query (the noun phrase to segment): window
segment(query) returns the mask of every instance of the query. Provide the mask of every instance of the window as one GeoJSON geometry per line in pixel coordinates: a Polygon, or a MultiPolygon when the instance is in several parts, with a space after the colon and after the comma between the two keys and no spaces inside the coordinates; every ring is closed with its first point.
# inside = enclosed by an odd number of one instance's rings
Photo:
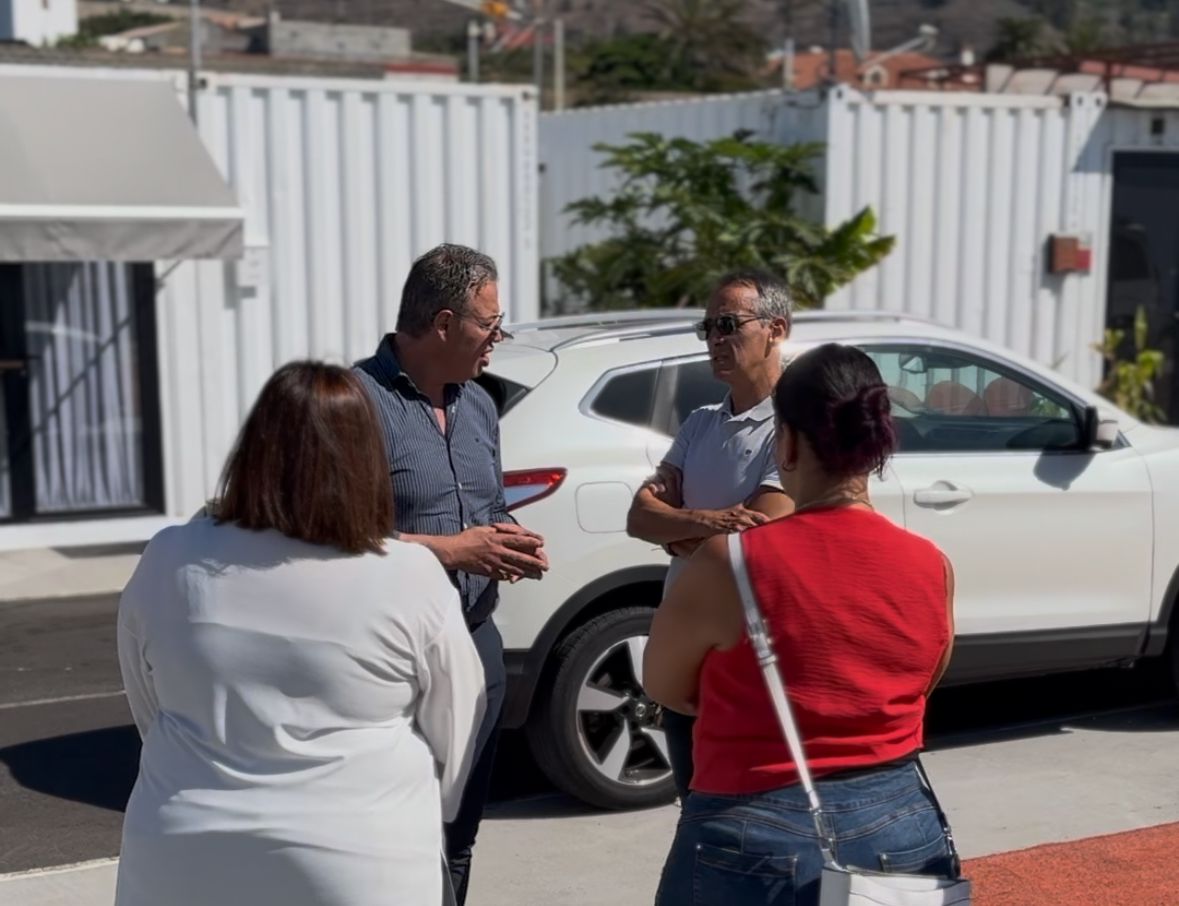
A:
{"type": "Polygon", "coordinates": [[[155,313],[156,284],[153,265],[109,262],[60,263],[0,264],[0,409],[0,520],[22,521],[44,516],[163,510],[163,477],[160,438],[155,313]]]}
{"type": "Polygon", "coordinates": [[[1060,450],[1077,448],[1083,435],[1073,406],[1066,398],[1030,378],[972,354],[931,346],[909,346],[863,347],[877,364],[889,389],[901,452],[960,452],[1060,450]]]}
{"type": "Polygon", "coordinates": [[[710,363],[706,359],[689,362],[666,364],[663,369],[664,380],[671,383],[672,418],[667,430],[673,435],[691,412],[700,407],[721,402],[728,392],[727,386],[713,375],[710,363]]]}
{"type": "Polygon", "coordinates": [[[522,399],[528,394],[530,388],[522,384],[487,372],[484,372],[473,380],[487,391],[493,400],[501,417],[509,411],[522,399]]]}
{"type": "Polygon", "coordinates": [[[598,392],[591,405],[591,411],[602,417],[645,428],[651,426],[653,398],[658,370],[656,366],[644,369],[619,373],[610,378],[598,392]]]}

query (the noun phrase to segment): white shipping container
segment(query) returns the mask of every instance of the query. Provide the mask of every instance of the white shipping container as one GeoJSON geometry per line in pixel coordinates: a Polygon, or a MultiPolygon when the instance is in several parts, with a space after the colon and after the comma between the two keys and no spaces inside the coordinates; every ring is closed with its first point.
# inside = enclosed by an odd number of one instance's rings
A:
{"type": "MultiPolygon", "coordinates": [[[[499,268],[501,301],[510,323],[538,318],[536,102],[532,87],[365,80],[333,80],[206,73],[197,111],[199,135],[244,208],[246,253],[241,261],[158,262],[156,311],[165,519],[77,520],[67,526],[0,526],[0,549],[48,543],[88,543],[146,537],[157,524],[192,514],[213,491],[222,463],[258,390],[278,365],[305,356],[345,364],[370,354],[395,323],[402,285],[414,258],[442,241],[466,244],[492,254],[499,268]]],[[[162,71],[0,66],[0,76],[34,75],[73,78],[171,80],[182,103],[187,99],[184,74],[162,71]]]]}
{"type": "Polygon", "coordinates": [[[642,130],[706,141],[742,128],[781,142],[819,141],[826,144],[819,217],[831,227],[870,205],[878,214],[880,232],[897,237],[897,247],[880,267],[868,271],[826,301],[829,308],[893,310],[939,321],[1022,352],[1091,387],[1101,379],[1102,362],[1094,349],[1105,329],[1114,153],[1143,150],[1179,150],[1179,112],[1110,106],[1102,93],[1079,93],[1066,97],[940,92],[857,92],[841,86],[823,95],[776,92],[582,110],[540,116],[540,154],[545,170],[542,183],[542,259],[562,254],[603,235],[572,227],[562,209],[575,199],[612,190],[592,144],[642,130]],[[1060,234],[1080,237],[1092,244],[1093,260],[1090,272],[1050,275],[1046,259],[1048,238],[1060,234]]]}
{"type": "Polygon", "coordinates": [[[880,92],[871,96],[840,90],[833,95],[827,169],[826,222],[837,223],[867,205],[878,213],[880,232],[898,237],[897,249],[877,268],[867,272],[828,300],[828,308],[894,310],[952,325],[1059,368],[1065,374],[1092,386],[1100,377],[1100,360],[1090,347],[1100,339],[1103,324],[1104,286],[1097,273],[1054,276],[1047,272],[1046,243],[1050,234],[1098,233],[1099,214],[1086,192],[1082,153],[1105,104],[1103,96],[1082,94],[1062,102],[1058,97],[915,92],[880,92]]]}
{"type": "Polygon", "coordinates": [[[200,418],[165,419],[166,460],[179,466],[168,471],[170,498],[192,504],[208,493],[240,423],[263,382],[279,364],[304,356],[348,363],[371,353],[380,337],[395,325],[401,287],[413,259],[441,241],[463,243],[490,253],[499,267],[501,300],[509,321],[534,320],[539,312],[536,206],[535,102],[528,88],[364,81],[331,81],[218,75],[199,98],[199,132],[245,209],[247,257],[239,264],[183,263],[166,279],[160,307],[161,361],[183,378],[166,382],[173,399],[164,403],[165,413],[201,413],[200,418]]]}

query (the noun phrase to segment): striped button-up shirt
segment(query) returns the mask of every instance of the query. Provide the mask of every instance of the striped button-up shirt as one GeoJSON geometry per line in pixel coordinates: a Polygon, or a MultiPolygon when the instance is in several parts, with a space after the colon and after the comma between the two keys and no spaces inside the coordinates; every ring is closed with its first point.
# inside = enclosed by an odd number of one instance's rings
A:
{"type": "MultiPolygon", "coordinates": [[[[358,362],[354,369],[372,399],[380,421],[394,490],[396,529],[407,534],[451,536],[473,526],[515,521],[506,511],[500,457],[498,412],[489,394],[474,382],[445,387],[446,432],[441,431],[431,400],[418,389],[397,362],[392,333],[384,338],[373,357],[358,362]]],[[[482,623],[493,611],[498,599],[498,584],[485,576],[452,571],[450,577],[458,590],[469,625],[482,623]]]]}

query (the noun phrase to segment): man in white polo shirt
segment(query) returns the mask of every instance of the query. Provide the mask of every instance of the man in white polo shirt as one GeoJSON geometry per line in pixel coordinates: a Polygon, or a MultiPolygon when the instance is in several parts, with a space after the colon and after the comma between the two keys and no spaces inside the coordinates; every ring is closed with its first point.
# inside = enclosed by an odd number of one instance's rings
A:
{"type": "MultiPolygon", "coordinates": [[[[682,424],[655,476],[636,493],[628,518],[628,534],[663,546],[673,555],[664,590],[674,582],[687,558],[706,537],[739,531],[789,513],[793,505],[781,489],[774,449],[774,422],[771,395],[782,370],[781,345],[789,336],[791,324],[790,298],[784,282],[759,270],[740,270],[721,278],[708,303],[705,319],[696,326],[699,337],[707,342],[713,374],[730,387],[724,402],[695,409],[682,424]]],[[[692,717],[664,711],[664,721],[672,770],[681,799],[687,796],[692,774],[692,717]]]]}

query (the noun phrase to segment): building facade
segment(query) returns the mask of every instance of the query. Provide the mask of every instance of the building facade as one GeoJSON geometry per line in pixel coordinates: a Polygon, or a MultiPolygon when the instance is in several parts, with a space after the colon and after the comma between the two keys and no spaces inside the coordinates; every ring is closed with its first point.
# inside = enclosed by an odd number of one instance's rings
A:
{"type": "MultiPolygon", "coordinates": [[[[1179,424],[1179,372],[1175,367],[1179,314],[1179,282],[1173,277],[1179,237],[1179,109],[1166,104],[1114,104],[1101,92],[1079,92],[1062,96],[913,91],[860,92],[841,86],[826,92],[769,92],[542,114],[540,122],[542,260],[600,238],[593,229],[571,223],[564,207],[581,197],[609,194],[617,184],[615,176],[602,168],[595,142],[619,143],[631,132],[647,131],[704,140],[746,130],[773,142],[822,142],[827,150],[819,166],[820,196],[809,201],[809,212],[831,227],[870,205],[878,215],[880,232],[898,238],[893,254],[827,300],[828,308],[891,310],[939,321],[1031,356],[1092,388],[1103,377],[1103,361],[1096,349],[1107,328],[1127,329],[1141,305],[1150,325],[1148,345],[1164,352],[1168,364],[1156,387],[1170,420],[1179,424]],[[1079,251],[1068,267],[1053,257],[1053,249],[1066,246],[1079,251]]],[[[546,302],[560,299],[560,286],[547,279],[546,302]]]]}
{"type": "MultiPolygon", "coordinates": [[[[395,322],[400,289],[413,258],[443,240],[478,246],[496,258],[509,321],[537,317],[536,104],[529,88],[207,74],[197,109],[200,142],[234,195],[242,217],[241,253],[233,259],[126,261],[11,261],[0,264],[0,352],[4,423],[0,427],[0,549],[145,539],[164,524],[188,517],[213,493],[222,463],[260,386],[280,363],[307,356],[346,364],[368,354],[395,322]]],[[[86,69],[84,78],[167,80],[178,105],[184,99],[184,79],[170,73],[86,69]]],[[[22,78],[79,78],[77,68],[0,67],[0,81],[22,78]]],[[[0,177],[0,219],[3,215],[5,181],[0,177]]]]}

